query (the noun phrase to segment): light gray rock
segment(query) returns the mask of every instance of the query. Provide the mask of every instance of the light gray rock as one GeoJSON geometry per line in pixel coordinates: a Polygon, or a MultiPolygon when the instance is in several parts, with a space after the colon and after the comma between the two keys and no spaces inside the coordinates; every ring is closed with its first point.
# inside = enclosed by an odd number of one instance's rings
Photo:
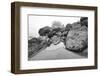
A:
{"type": "Polygon", "coordinates": [[[88,32],[86,31],[88,31],[86,26],[81,26],[83,27],[80,27],[76,29],[70,30],[66,38],[65,43],[65,48],[69,50],[76,51],[74,52],[79,52],[83,51],[83,48],[84,50],[87,46],[88,42],[88,32]]]}

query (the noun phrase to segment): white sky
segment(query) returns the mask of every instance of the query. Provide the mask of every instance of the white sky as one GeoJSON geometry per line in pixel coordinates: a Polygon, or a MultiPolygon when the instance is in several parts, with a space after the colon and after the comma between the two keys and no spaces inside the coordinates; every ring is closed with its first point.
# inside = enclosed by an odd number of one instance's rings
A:
{"type": "Polygon", "coordinates": [[[30,38],[30,36],[33,37],[38,37],[39,36],[38,31],[39,29],[45,26],[51,26],[54,20],[55,21],[60,21],[63,25],[64,23],[64,26],[68,24],[69,23],[71,23],[76,22],[80,20],[80,17],[66,17],[52,16],[40,16],[30,15],[29,18],[29,22],[28,20],[29,24],[28,22],[29,26],[28,24],[29,30],[28,28],[29,32],[28,30],[29,36],[30,38]]]}

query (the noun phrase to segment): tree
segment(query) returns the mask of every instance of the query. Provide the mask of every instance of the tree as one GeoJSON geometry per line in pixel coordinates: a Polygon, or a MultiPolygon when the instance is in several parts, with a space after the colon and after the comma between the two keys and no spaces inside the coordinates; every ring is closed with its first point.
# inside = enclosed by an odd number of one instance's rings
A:
{"type": "Polygon", "coordinates": [[[52,28],[60,28],[64,27],[60,21],[54,21],[52,24],[52,28]]]}

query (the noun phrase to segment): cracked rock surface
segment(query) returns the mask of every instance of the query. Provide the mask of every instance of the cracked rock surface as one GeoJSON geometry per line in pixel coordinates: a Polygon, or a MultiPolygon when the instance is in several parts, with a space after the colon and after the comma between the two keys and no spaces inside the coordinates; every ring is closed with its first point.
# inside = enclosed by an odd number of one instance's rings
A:
{"type": "Polygon", "coordinates": [[[86,31],[88,31],[86,26],[83,26],[79,27],[80,28],[70,30],[67,36],[65,41],[65,45],[66,49],[71,50],[76,52],[80,52],[84,50],[87,46],[88,42],[88,32],[86,31]]]}

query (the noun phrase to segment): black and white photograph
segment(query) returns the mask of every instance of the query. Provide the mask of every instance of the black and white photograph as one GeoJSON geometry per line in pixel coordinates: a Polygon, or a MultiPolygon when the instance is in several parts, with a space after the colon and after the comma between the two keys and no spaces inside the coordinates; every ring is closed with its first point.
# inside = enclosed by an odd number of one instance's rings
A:
{"type": "Polygon", "coordinates": [[[97,27],[97,7],[89,6],[68,5],[53,4],[41,3],[39,3],[19,2],[15,2],[11,4],[11,13],[12,11],[11,20],[11,31],[12,29],[11,36],[12,40],[11,42],[12,46],[11,55],[11,70],[12,72],[17,74],[30,73],[36,73],[49,72],[66,71],[81,70],[92,69],[96,69],[97,67],[97,27]]]}
{"type": "Polygon", "coordinates": [[[49,60],[66,59],[79,59],[88,58],[88,17],[75,16],[71,16],[55,15],[50,15],[34,14],[28,14],[28,18],[27,16],[28,22],[28,53],[28,59],[29,61],[38,60],[49,60]]]}

